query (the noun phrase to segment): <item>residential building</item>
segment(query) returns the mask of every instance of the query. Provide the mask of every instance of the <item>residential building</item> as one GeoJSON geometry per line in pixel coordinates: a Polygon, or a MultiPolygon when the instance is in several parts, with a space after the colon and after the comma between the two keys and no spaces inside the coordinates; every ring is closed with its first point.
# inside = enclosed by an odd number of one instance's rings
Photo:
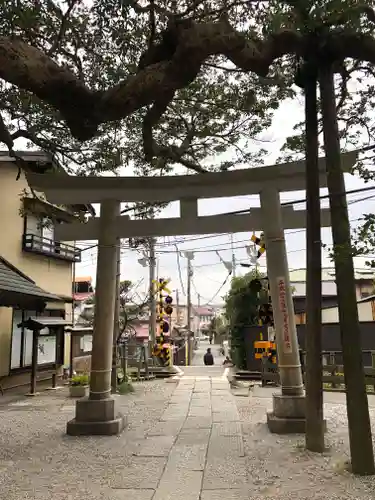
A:
{"type": "MultiPolygon", "coordinates": [[[[290,270],[290,280],[292,288],[296,324],[304,324],[306,321],[306,269],[290,270]]],[[[334,268],[322,268],[322,310],[337,305],[337,288],[335,280],[335,272],[334,268]]],[[[371,295],[374,291],[374,283],[375,275],[373,271],[369,269],[355,270],[355,283],[357,300],[359,301],[371,295]]]]}
{"type": "MultiPolygon", "coordinates": [[[[194,333],[198,333],[201,329],[208,326],[214,317],[222,312],[223,306],[218,305],[208,306],[200,306],[192,304],[191,309],[191,315],[190,320],[191,328],[194,333]]],[[[187,326],[187,305],[179,304],[178,308],[174,305],[174,310],[172,314],[172,324],[174,325],[187,326]]]]}
{"type": "MultiPolygon", "coordinates": [[[[360,322],[369,322],[375,321],[375,295],[372,295],[361,299],[357,301],[358,317],[360,322]]],[[[330,307],[322,307],[322,323],[339,323],[339,316],[338,307],[339,306],[335,305],[330,307]]]]}
{"type": "MultiPolygon", "coordinates": [[[[77,217],[84,218],[87,212],[94,214],[92,207],[83,205],[67,206],[57,206],[49,203],[43,193],[37,193],[29,188],[26,177],[27,171],[41,173],[59,171],[63,171],[56,161],[43,152],[17,152],[23,160],[21,171],[14,159],[6,152],[0,152],[0,226],[2,234],[0,241],[0,347],[0,377],[29,372],[31,361],[32,333],[19,325],[25,318],[37,316],[53,316],[72,321],[72,272],[74,263],[80,261],[80,251],[70,244],[54,240],[54,223],[69,222],[77,217]]],[[[58,353],[56,339],[47,328],[39,338],[38,366],[47,367],[56,361],[63,363],[68,353],[69,345],[64,355],[64,348],[58,353]]]]}
{"type": "Polygon", "coordinates": [[[92,313],[93,315],[94,303],[87,303],[93,298],[94,294],[94,290],[92,284],[92,276],[86,276],[84,277],[74,277],[74,281],[73,286],[74,290],[73,297],[74,320],[75,324],[80,323],[81,318],[89,318],[92,313]]]}
{"type": "Polygon", "coordinates": [[[209,306],[193,306],[194,315],[198,317],[199,322],[199,326],[200,330],[203,326],[208,326],[212,320],[215,316],[216,312],[214,308],[209,306]]]}

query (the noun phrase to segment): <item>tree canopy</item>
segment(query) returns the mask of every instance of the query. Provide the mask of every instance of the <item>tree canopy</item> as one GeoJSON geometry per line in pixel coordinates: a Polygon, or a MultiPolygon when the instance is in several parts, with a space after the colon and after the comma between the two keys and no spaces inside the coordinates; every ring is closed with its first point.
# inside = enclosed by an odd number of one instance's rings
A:
{"type": "Polygon", "coordinates": [[[225,169],[260,158],[259,152],[251,153],[248,143],[270,124],[272,113],[284,98],[293,95],[292,85],[296,63],[310,48],[313,33],[316,56],[322,60],[329,57],[338,62],[337,71],[342,73],[342,63],[349,58],[366,66],[375,62],[374,15],[370,2],[307,0],[255,2],[250,1],[202,0],[186,1],[152,0],[148,3],[141,0],[95,0],[89,3],[76,0],[25,0],[22,5],[14,0],[8,0],[4,2],[0,28],[0,63],[2,121],[0,139],[12,150],[16,139],[22,136],[43,149],[53,152],[78,173],[98,173],[131,163],[137,173],[164,173],[177,163],[197,172],[220,168],[225,169]],[[230,160],[219,156],[230,151],[230,160]]]}

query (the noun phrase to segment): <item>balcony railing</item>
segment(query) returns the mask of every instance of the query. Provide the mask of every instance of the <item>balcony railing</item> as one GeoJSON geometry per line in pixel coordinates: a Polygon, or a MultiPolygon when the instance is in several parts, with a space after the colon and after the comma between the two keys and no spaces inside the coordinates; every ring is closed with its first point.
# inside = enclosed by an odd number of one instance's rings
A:
{"type": "Polygon", "coordinates": [[[81,262],[81,251],[73,246],[36,235],[32,234],[24,234],[23,239],[23,251],[35,253],[63,260],[74,262],[81,262]]]}

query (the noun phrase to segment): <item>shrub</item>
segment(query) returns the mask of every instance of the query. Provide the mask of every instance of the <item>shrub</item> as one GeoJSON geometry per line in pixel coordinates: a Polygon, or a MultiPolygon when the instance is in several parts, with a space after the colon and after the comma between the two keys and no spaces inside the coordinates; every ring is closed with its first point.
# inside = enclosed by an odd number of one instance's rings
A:
{"type": "Polygon", "coordinates": [[[125,381],[118,386],[118,392],[123,395],[126,394],[133,392],[134,392],[134,388],[132,384],[129,382],[125,381]]]}
{"type": "Polygon", "coordinates": [[[81,374],[79,375],[75,375],[71,378],[70,383],[73,386],[87,386],[89,383],[89,376],[86,374],[81,374]]]}

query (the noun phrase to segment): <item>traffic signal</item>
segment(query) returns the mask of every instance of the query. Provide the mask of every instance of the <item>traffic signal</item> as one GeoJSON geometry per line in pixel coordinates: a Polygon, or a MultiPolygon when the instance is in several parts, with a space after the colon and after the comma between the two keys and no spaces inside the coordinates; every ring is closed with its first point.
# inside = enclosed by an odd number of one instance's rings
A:
{"type": "Polygon", "coordinates": [[[167,334],[169,331],[169,323],[163,319],[160,323],[160,327],[161,333],[167,334]]]}
{"type": "Polygon", "coordinates": [[[256,278],[251,281],[250,280],[249,286],[252,292],[255,293],[259,293],[262,289],[262,284],[260,279],[256,278]]]}
{"type": "Polygon", "coordinates": [[[171,315],[173,311],[172,303],[173,301],[172,297],[169,294],[164,300],[165,304],[164,307],[164,311],[166,315],[171,316],[171,315]]]}
{"type": "Polygon", "coordinates": [[[273,315],[272,303],[265,303],[267,304],[262,304],[259,306],[258,315],[260,321],[261,321],[262,325],[273,326],[274,322],[273,315]]]}

